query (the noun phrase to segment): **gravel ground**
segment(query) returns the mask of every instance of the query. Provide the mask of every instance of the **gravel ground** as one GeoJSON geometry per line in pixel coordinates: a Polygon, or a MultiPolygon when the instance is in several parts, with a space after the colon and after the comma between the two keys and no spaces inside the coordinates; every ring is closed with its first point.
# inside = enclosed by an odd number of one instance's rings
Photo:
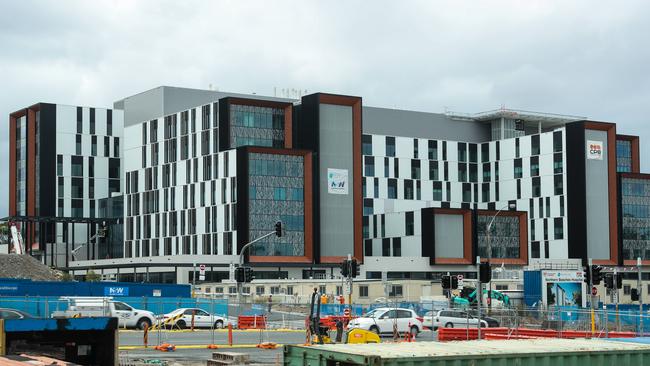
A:
{"type": "Polygon", "coordinates": [[[0,278],[32,279],[38,281],[60,281],[61,277],[61,272],[52,269],[44,265],[35,259],[28,255],[6,254],[0,254],[0,278]]]}

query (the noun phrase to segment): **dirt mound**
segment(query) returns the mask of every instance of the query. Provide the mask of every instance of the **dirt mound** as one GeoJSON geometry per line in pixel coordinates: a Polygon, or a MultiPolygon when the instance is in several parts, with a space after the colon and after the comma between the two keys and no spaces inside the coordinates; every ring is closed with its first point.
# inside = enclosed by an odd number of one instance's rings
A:
{"type": "Polygon", "coordinates": [[[6,254],[0,254],[0,278],[30,279],[37,281],[61,281],[62,272],[50,268],[28,255],[6,254]]]}

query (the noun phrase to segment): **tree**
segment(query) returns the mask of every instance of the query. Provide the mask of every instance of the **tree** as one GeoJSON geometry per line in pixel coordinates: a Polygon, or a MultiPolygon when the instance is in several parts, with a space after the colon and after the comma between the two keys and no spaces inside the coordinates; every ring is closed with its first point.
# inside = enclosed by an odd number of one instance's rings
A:
{"type": "Polygon", "coordinates": [[[101,279],[101,275],[97,273],[92,270],[89,270],[86,275],[85,277],[85,281],[88,282],[99,282],[101,279]]]}

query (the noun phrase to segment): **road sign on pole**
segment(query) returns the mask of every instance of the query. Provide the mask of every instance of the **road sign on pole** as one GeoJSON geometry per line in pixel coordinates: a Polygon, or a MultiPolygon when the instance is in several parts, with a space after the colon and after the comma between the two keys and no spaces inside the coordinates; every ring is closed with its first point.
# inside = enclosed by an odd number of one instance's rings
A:
{"type": "Polygon", "coordinates": [[[463,290],[464,286],[464,281],[463,283],[464,277],[463,275],[457,275],[457,283],[458,281],[457,289],[459,290],[463,290]]]}
{"type": "Polygon", "coordinates": [[[596,296],[598,292],[597,291],[597,287],[595,286],[593,286],[591,292],[592,296],[596,296]]]}
{"type": "Polygon", "coordinates": [[[205,274],[206,268],[205,264],[201,264],[200,266],[199,264],[199,280],[201,281],[205,281],[205,274]]]}

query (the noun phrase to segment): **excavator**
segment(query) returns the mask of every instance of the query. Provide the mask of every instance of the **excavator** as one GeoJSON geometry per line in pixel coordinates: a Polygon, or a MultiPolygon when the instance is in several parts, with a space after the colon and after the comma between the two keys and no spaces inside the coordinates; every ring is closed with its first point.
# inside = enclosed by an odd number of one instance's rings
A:
{"type": "Polygon", "coordinates": [[[335,340],[332,340],[329,327],[322,325],[320,316],[321,308],[321,297],[316,287],[311,297],[310,306],[310,311],[308,321],[307,337],[308,341],[314,344],[330,344],[339,343],[350,344],[373,343],[381,343],[380,337],[376,333],[366,330],[354,328],[344,332],[342,322],[339,320],[336,325],[337,330],[335,340]]]}
{"type": "MultiPolygon", "coordinates": [[[[476,302],[477,292],[476,288],[465,287],[462,292],[460,296],[455,296],[452,300],[454,304],[462,306],[468,306],[476,302]]],[[[510,307],[510,300],[508,296],[498,291],[494,290],[489,291],[485,288],[482,293],[485,295],[489,293],[491,299],[498,300],[506,307],[510,307]]]]}

